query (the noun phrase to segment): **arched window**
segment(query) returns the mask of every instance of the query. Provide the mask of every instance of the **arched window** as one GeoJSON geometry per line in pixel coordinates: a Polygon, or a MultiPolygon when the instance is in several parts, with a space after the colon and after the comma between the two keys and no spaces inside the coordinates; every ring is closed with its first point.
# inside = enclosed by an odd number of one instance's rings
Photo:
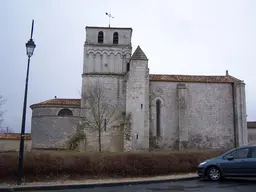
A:
{"type": "Polygon", "coordinates": [[[98,34],[98,43],[103,43],[104,37],[104,35],[102,31],[101,30],[98,34]]]}
{"type": "Polygon", "coordinates": [[[161,123],[160,121],[161,115],[161,102],[162,101],[158,100],[156,102],[156,136],[159,136],[157,137],[161,136],[161,129],[160,131],[161,127],[161,123]]]}
{"type": "Polygon", "coordinates": [[[113,35],[113,44],[118,44],[118,32],[114,32],[113,35]]]}
{"type": "Polygon", "coordinates": [[[62,109],[58,112],[58,116],[73,116],[73,112],[69,109],[62,109]]]}

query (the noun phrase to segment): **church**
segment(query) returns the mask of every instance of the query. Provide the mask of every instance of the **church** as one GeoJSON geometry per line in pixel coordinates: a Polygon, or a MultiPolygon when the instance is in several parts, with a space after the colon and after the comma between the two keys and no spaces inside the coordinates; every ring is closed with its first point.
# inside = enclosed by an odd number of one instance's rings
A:
{"type": "Polygon", "coordinates": [[[155,74],[151,73],[148,66],[150,57],[145,54],[139,45],[132,51],[132,28],[96,27],[89,26],[85,27],[86,36],[84,47],[81,98],[54,98],[31,105],[32,113],[31,129],[32,141],[32,149],[67,149],[67,140],[75,134],[78,126],[86,119],[86,137],[80,147],[86,151],[98,151],[100,147],[102,151],[145,151],[151,149],[180,149],[184,148],[191,149],[197,148],[204,149],[227,149],[248,144],[246,106],[244,81],[238,79],[228,74],[228,70],[223,75],[209,76],[197,75],[155,74]],[[130,122],[125,124],[123,116],[130,114],[130,122]]]}

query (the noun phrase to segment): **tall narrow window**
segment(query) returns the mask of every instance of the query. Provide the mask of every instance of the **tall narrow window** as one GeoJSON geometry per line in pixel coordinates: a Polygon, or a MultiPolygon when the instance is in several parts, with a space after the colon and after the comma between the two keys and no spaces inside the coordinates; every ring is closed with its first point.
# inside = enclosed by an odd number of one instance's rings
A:
{"type": "Polygon", "coordinates": [[[126,71],[129,72],[130,70],[130,65],[129,61],[126,65],[126,71]]]}
{"type": "Polygon", "coordinates": [[[106,117],[104,120],[104,131],[106,131],[106,127],[107,123],[106,122],[106,117]]]}
{"type": "Polygon", "coordinates": [[[104,35],[102,31],[101,30],[98,34],[98,43],[103,43],[104,35]]]}
{"type": "Polygon", "coordinates": [[[158,100],[156,102],[156,136],[158,136],[158,138],[161,134],[161,129],[160,131],[161,125],[160,119],[161,117],[161,102],[162,101],[158,100]]]}
{"type": "Polygon", "coordinates": [[[113,44],[118,44],[118,32],[114,32],[113,35],[113,44]]]}

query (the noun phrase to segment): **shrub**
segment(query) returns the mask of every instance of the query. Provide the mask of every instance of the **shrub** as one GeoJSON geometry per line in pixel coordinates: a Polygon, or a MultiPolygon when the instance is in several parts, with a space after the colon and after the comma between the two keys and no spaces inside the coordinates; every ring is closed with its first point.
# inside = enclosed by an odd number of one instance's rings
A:
{"type": "MultiPolygon", "coordinates": [[[[218,156],[223,152],[219,151],[185,151],[177,152],[173,151],[129,153],[86,153],[59,151],[52,152],[42,151],[40,152],[26,152],[24,158],[23,174],[26,179],[33,179],[33,180],[58,177],[62,177],[67,175],[71,177],[76,176],[95,177],[134,177],[162,175],[177,173],[182,173],[195,172],[197,167],[200,162],[206,159],[218,156]]],[[[0,180],[8,178],[13,179],[17,176],[18,160],[18,153],[3,153],[0,157],[0,180]]]]}

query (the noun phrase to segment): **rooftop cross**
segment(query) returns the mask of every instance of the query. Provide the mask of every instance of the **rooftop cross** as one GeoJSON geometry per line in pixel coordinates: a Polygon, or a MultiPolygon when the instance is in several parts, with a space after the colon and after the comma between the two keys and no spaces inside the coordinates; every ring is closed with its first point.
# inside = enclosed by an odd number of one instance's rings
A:
{"type": "Polygon", "coordinates": [[[111,19],[115,18],[111,15],[111,8],[109,14],[107,11],[106,14],[109,18],[109,28],[110,26],[110,19],[111,19]]]}

